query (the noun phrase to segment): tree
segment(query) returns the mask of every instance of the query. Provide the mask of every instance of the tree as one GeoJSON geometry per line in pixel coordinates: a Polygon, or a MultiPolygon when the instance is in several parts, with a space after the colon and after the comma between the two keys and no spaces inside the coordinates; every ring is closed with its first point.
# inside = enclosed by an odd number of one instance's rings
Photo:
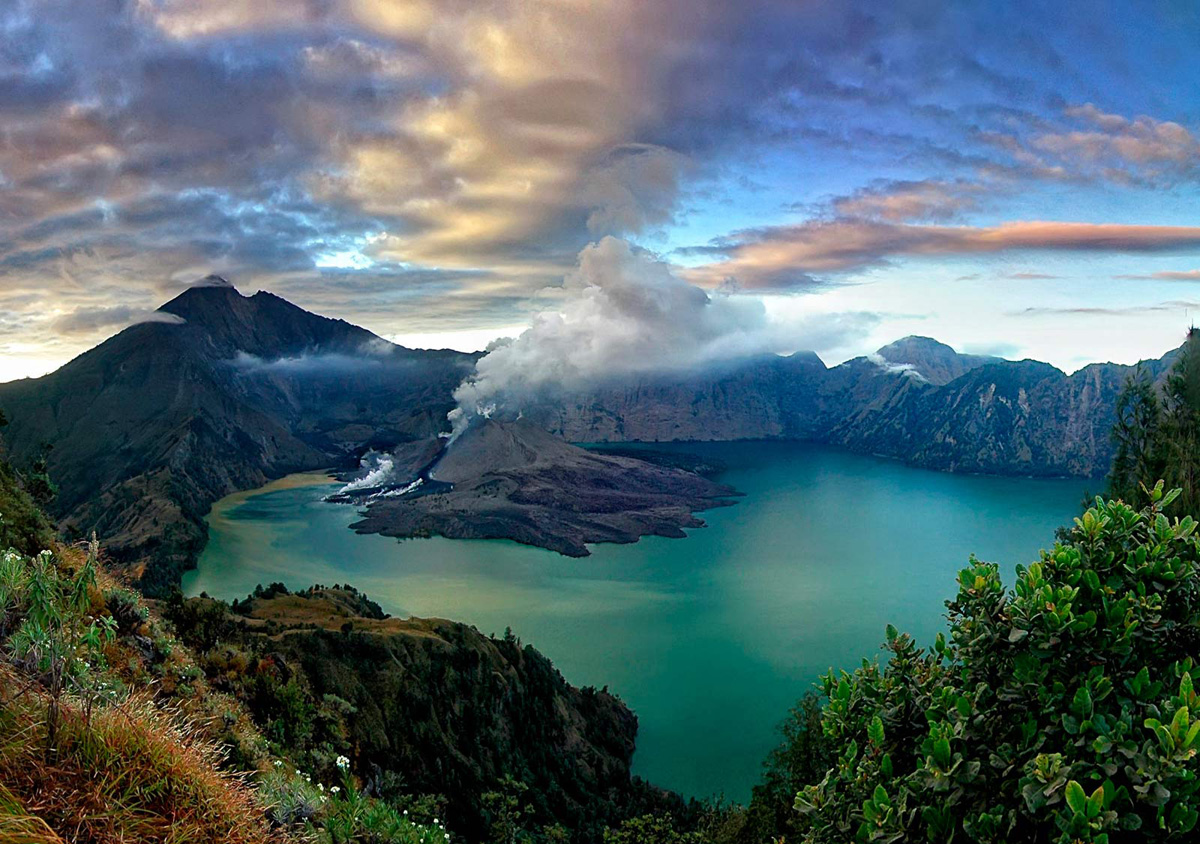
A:
{"type": "Polygon", "coordinates": [[[1160,390],[1156,388],[1146,370],[1139,366],[1124,386],[1118,398],[1112,435],[1116,448],[1113,465],[1109,475],[1107,495],[1134,504],[1144,503],[1147,489],[1158,479],[1164,479],[1168,487],[1180,490],[1178,505],[1182,512],[1200,517],[1200,331],[1192,328],[1160,390]]]}
{"type": "Polygon", "coordinates": [[[528,804],[526,797],[528,786],[509,775],[505,775],[498,783],[498,790],[484,793],[481,798],[484,809],[490,819],[491,838],[492,844],[524,844],[532,841],[532,836],[525,826],[533,814],[533,807],[528,804]]]}
{"type": "Polygon", "coordinates": [[[49,455],[53,448],[49,443],[42,443],[39,447],[38,451],[25,478],[25,485],[29,494],[43,511],[50,511],[58,492],[57,486],[51,481],[49,473],[49,455]]]}
{"type": "Polygon", "coordinates": [[[927,652],[889,626],[887,666],[867,662],[852,674],[831,672],[823,680],[826,703],[821,726],[840,753],[825,775],[796,795],[806,842],[977,841],[1058,844],[1193,841],[1200,812],[1200,696],[1196,693],[1200,672],[1194,658],[1200,651],[1200,546],[1193,517],[1170,520],[1164,511],[1180,493],[1164,493],[1161,482],[1150,490],[1150,505],[1139,511],[1123,502],[1100,500],[1077,520],[1068,537],[1018,573],[1014,589],[1003,588],[998,566],[974,561],[959,574],[959,595],[948,604],[950,628],[927,652]]]}
{"type": "Polygon", "coordinates": [[[677,829],[673,817],[669,814],[663,815],[646,815],[628,819],[615,830],[606,830],[604,834],[604,844],[703,844],[702,836],[694,832],[682,832],[677,829]]]}
{"type": "Polygon", "coordinates": [[[1180,506],[1185,512],[1200,515],[1200,330],[1193,328],[1189,333],[1180,355],[1166,381],[1163,400],[1164,408],[1164,420],[1161,436],[1165,467],[1163,476],[1169,486],[1181,489],[1180,506]]]}
{"type": "Polygon", "coordinates": [[[738,840],[757,843],[771,840],[777,835],[793,835],[799,820],[794,810],[794,801],[797,791],[806,785],[820,780],[836,759],[834,747],[824,734],[822,727],[822,710],[818,696],[810,692],[799,700],[779,728],[783,740],[768,756],[764,763],[762,782],[754,787],[746,813],[746,820],[738,840]]]}
{"type": "Polygon", "coordinates": [[[1113,464],[1108,481],[1108,495],[1133,503],[1141,500],[1141,486],[1152,485],[1157,478],[1163,477],[1162,412],[1159,396],[1145,367],[1139,365],[1124,386],[1118,397],[1115,410],[1116,419],[1111,435],[1116,448],[1113,464]]]}

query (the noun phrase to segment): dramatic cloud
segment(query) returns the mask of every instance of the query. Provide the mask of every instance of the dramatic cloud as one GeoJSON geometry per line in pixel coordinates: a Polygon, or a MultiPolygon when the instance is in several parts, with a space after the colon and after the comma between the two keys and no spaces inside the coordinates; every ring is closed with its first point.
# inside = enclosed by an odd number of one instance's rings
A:
{"type": "MultiPolygon", "coordinates": [[[[1197,143],[1189,59],[1199,34],[1195,21],[1161,8],[1115,8],[1100,16],[1075,3],[978,4],[966,11],[916,1],[791,3],[780,0],[492,0],[12,0],[0,7],[0,333],[22,338],[3,347],[0,379],[61,363],[123,325],[119,313],[148,313],[186,282],[213,272],[389,334],[486,330],[527,321],[531,294],[560,280],[585,245],[611,234],[665,251],[718,238],[688,259],[713,261],[686,273],[709,288],[733,279],[747,288],[816,290],[857,269],[898,265],[904,257],[973,255],[1026,247],[971,245],[943,230],[998,231],[1012,221],[1040,218],[1131,225],[1149,221],[1190,225],[1197,143]]],[[[1138,271],[1126,265],[1100,271],[1107,277],[1138,271]]]]}
{"type": "Polygon", "coordinates": [[[859,270],[880,265],[890,259],[908,256],[970,255],[1014,251],[1056,251],[1106,253],[1145,253],[1200,248],[1200,226],[1158,226],[1049,222],[1013,222],[991,227],[908,225],[858,220],[840,220],[744,231],[688,252],[721,256],[725,259],[685,271],[686,278],[705,287],[717,287],[732,280],[746,289],[781,289],[815,286],[814,275],[859,270]]]}

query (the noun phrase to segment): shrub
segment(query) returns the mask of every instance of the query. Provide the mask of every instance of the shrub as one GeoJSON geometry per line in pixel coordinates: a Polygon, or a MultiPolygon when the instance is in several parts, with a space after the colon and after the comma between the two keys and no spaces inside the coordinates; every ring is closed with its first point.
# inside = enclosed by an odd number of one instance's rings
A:
{"type": "Polygon", "coordinates": [[[91,614],[92,592],[96,586],[98,545],[94,539],[89,545],[86,561],[73,576],[55,563],[52,552],[44,551],[26,563],[14,550],[5,551],[0,566],[0,604],[6,608],[3,627],[16,626],[7,644],[13,658],[29,672],[43,678],[48,695],[47,722],[47,743],[54,745],[64,695],[72,691],[84,697],[88,715],[95,699],[105,687],[92,668],[104,662],[103,647],[115,637],[115,624],[111,617],[91,614]]]}
{"type": "Polygon", "coordinates": [[[1098,500],[1039,562],[1019,568],[1014,590],[1005,591],[996,565],[974,562],[959,574],[959,596],[949,603],[950,638],[940,635],[930,652],[888,627],[888,665],[866,663],[852,674],[826,675],[823,729],[840,754],[823,779],[801,791],[796,800],[809,842],[888,841],[1156,842],[1193,840],[1199,809],[1200,700],[1195,691],[1200,672],[1193,660],[1200,642],[1200,581],[1196,570],[1200,549],[1193,518],[1170,520],[1163,512],[1177,493],[1164,494],[1161,483],[1150,492],[1151,504],[1140,512],[1119,501],[1098,500]]]}

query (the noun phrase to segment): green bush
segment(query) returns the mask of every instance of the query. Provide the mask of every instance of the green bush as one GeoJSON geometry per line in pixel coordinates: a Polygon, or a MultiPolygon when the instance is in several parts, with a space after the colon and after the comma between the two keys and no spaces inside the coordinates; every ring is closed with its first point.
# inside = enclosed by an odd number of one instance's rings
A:
{"type": "Polygon", "coordinates": [[[1196,570],[1200,549],[1193,518],[1171,520],[1162,512],[1178,493],[1164,494],[1161,482],[1150,494],[1151,504],[1140,512],[1119,501],[1100,501],[1075,521],[1075,527],[1036,563],[1020,568],[1014,590],[1003,588],[997,565],[974,562],[960,574],[958,598],[948,603],[950,632],[926,652],[889,626],[887,666],[865,662],[855,673],[825,676],[823,730],[839,755],[823,779],[799,792],[796,799],[806,842],[974,841],[987,842],[1153,842],[1194,840],[1199,810],[1200,701],[1195,691],[1200,672],[1194,661],[1200,642],[1200,582],[1196,570]]]}

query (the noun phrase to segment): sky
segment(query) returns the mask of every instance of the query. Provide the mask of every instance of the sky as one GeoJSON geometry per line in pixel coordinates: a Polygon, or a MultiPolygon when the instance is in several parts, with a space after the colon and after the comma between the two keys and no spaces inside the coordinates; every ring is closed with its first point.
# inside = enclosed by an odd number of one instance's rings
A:
{"type": "MultiPolygon", "coordinates": [[[[1040,358],[1069,371],[1091,361],[1155,358],[1178,343],[1200,307],[1200,74],[1200,6],[1192,2],[840,2],[836,0],[131,0],[0,0],[0,381],[46,373],[127,326],[209,273],[221,273],[246,293],[265,288],[317,313],[348,320],[409,346],[475,349],[573,307],[590,262],[643,273],[683,303],[697,287],[729,315],[760,309],[774,352],[813,348],[831,364],[909,334],[931,335],[963,351],[1040,358]]],[[[708,352],[725,345],[706,334],[683,339],[708,352]]]]}

